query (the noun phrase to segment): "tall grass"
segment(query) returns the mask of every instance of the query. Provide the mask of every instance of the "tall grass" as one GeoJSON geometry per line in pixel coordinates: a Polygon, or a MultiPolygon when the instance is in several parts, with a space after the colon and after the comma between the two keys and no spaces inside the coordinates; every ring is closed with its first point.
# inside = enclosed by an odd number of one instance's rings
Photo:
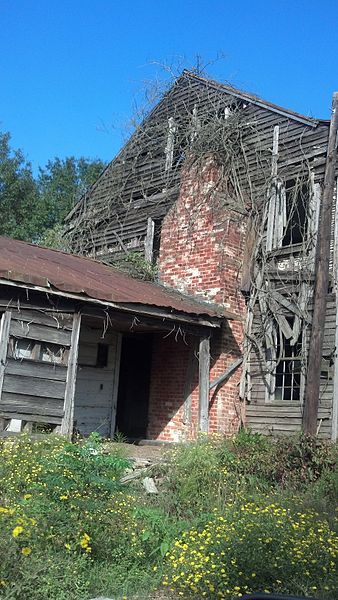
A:
{"type": "Polygon", "coordinates": [[[234,598],[252,589],[311,593],[319,598],[329,598],[335,584],[336,539],[335,529],[337,522],[335,509],[338,487],[337,446],[299,436],[274,440],[244,431],[231,439],[204,436],[195,443],[177,446],[167,453],[155,474],[159,491],[158,496],[147,496],[138,479],[125,486],[120,481],[130,463],[123,452],[123,444],[111,444],[109,449],[97,435],[74,444],[52,436],[36,442],[22,437],[14,442],[0,440],[0,597],[4,600],[28,599],[33,600],[83,600],[100,595],[117,598],[155,598],[159,588],[164,597],[202,598],[234,598]],[[308,548],[304,555],[292,556],[291,548],[308,548]],[[271,562],[274,556],[278,557],[276,567],[271,562]]]}

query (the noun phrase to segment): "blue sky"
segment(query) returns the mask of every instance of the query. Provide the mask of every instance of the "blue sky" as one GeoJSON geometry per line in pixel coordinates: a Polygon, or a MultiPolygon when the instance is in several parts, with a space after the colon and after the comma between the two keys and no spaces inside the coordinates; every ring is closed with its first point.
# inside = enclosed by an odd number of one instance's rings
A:
{"type": "Polygon", "coordinates": [[[12,132],[12,146],[22,148],[35,169],[55,156],[63,157],[73,155],[110,160],[120,147],[124,134],[124,125],[132,114],[135,97],[139,98],[145,81],[160,75],[160,70],[154,61],[192,66],[198,53],[206,61],[214,59],[219,52],[225,56],[209,68],[210,75],[296,111],[321,118],[329,118],[332,92],[338,89],[338,0],[202,0],[80,0],[0,0],[0,130],[12,132]]]}

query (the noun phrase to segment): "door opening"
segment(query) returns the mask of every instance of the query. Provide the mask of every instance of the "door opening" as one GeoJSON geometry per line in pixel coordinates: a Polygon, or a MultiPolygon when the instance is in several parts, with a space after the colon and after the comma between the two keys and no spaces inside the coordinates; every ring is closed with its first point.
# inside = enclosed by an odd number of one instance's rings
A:
{"type": "Polygon", "coordinates": [[[132,336],[123,336],[122,343],[117,407],[116,422],[116,429],[123,434],[131,441],[146,438],[148,419],[148,412],[150,381],[152,338],[151,334],[135,334],[132,336]]]}

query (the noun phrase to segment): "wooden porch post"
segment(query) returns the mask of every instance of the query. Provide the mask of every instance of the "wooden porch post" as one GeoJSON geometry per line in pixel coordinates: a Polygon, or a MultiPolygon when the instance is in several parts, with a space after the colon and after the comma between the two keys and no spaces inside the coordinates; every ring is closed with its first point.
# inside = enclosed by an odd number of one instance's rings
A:
{"type": "Polygon", "coordinates": [[[329,278],[329,266],[331,233],[332,211],[335,170],[337,150],[338,110],[338,92],[333,93],[332,110],[324,182],[324,189],[320,214],[319,228],[317,240],[316,259],[316,275],[314,295],[314,306],[309,350],[303,419],[303,430],[308,434],[315,435],[317,430],[318,405],[319,401],[321,367],[326,308],[329,278]]]}
{"type": "Polygon", "coordinates": [[[73,428],[74,408],[74,400],[77,371],[79,336],[81,323],[81,313],[75,313],[73,319],[73,325],[71,337],[71,343],[69,353],[67,374],[66,383],[64,405],[64,414],[61,425],[60,433],[67,436],[70,439],[72,435],[73,428]]]}
{"type": "Polygon", "coordinates": [[[199,348],[199,431],[204,433],[208,432],[209,401],[210,357],[210,338],[205,336],[200,339],[199,348]]]}
{"type": "MultiPolygon", "coordinates": [[[[0,320],[0,401],[1,403],[1,398],[4,376],[6,364],[7,350],[8,346],[9,334],[11,318],[11,311],[5,311],[2,316],[0,320]]],[[[0,417],[0,431],[3,430],[6,421],[0,417]]]]}

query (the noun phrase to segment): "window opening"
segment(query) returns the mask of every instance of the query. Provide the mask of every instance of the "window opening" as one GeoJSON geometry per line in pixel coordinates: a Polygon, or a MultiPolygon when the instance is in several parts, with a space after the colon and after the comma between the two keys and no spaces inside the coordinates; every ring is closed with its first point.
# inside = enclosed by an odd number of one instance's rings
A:
{"type": "Polygon", "coordinates": [[[309,189],[308,185],[296,180],[290,180],[286,182],[285,190],[286,194],[286,224],[282,241],[282,247],[302,243],[304,240],[306,235],[307,221],[307,208],[309,204],[309,189]]]}
{"type": "Polygon", "coordinates": [[[147,232],[144,244],[145,244],[145,258],[148,262],[152,264],[156,264],[159,256],[161,235],[161,231],[162,219],[153,219],[149,216],[147,226],[147,232]]]}
{"type": "Polygon", "coordinates": [[[11,337],[9,343],[9,356],[17,360],[21,360],[25,359],[52,363],[55,364],[65,364],[67,361],[68,353],[67,349],[57,344],[24,338],[15,338],[11,337]]]}
{"type": "MultiPolygon", "coordinates": [[[[303,337],[301,333],[298,339],[293,345],[291,344],[292,338],[287,339],[280,329],[279,339],[277,341],[277,357],[279,357],[276,370],[275,400],[290,401],[300,401],[301,387],[302,346],[301,338],[303,337]]],[[[294,318],[286,318],[292,330],[293,324],[294,318]]]]}
{"type": "Polygon", "coordinates": [[[161,230],[162,220],[160,219],[155,219],[154,222],[154,233],[153,244],[152,263],[155,265],[159,257],[160,248],[161,234],[161,230]]]}
{"type": "Polygon", "coordinates": [[[101,368],[107,367],[108,361],[109,346],[108,344],[98,343],[97,348],[96,367],[101,368]]]}

